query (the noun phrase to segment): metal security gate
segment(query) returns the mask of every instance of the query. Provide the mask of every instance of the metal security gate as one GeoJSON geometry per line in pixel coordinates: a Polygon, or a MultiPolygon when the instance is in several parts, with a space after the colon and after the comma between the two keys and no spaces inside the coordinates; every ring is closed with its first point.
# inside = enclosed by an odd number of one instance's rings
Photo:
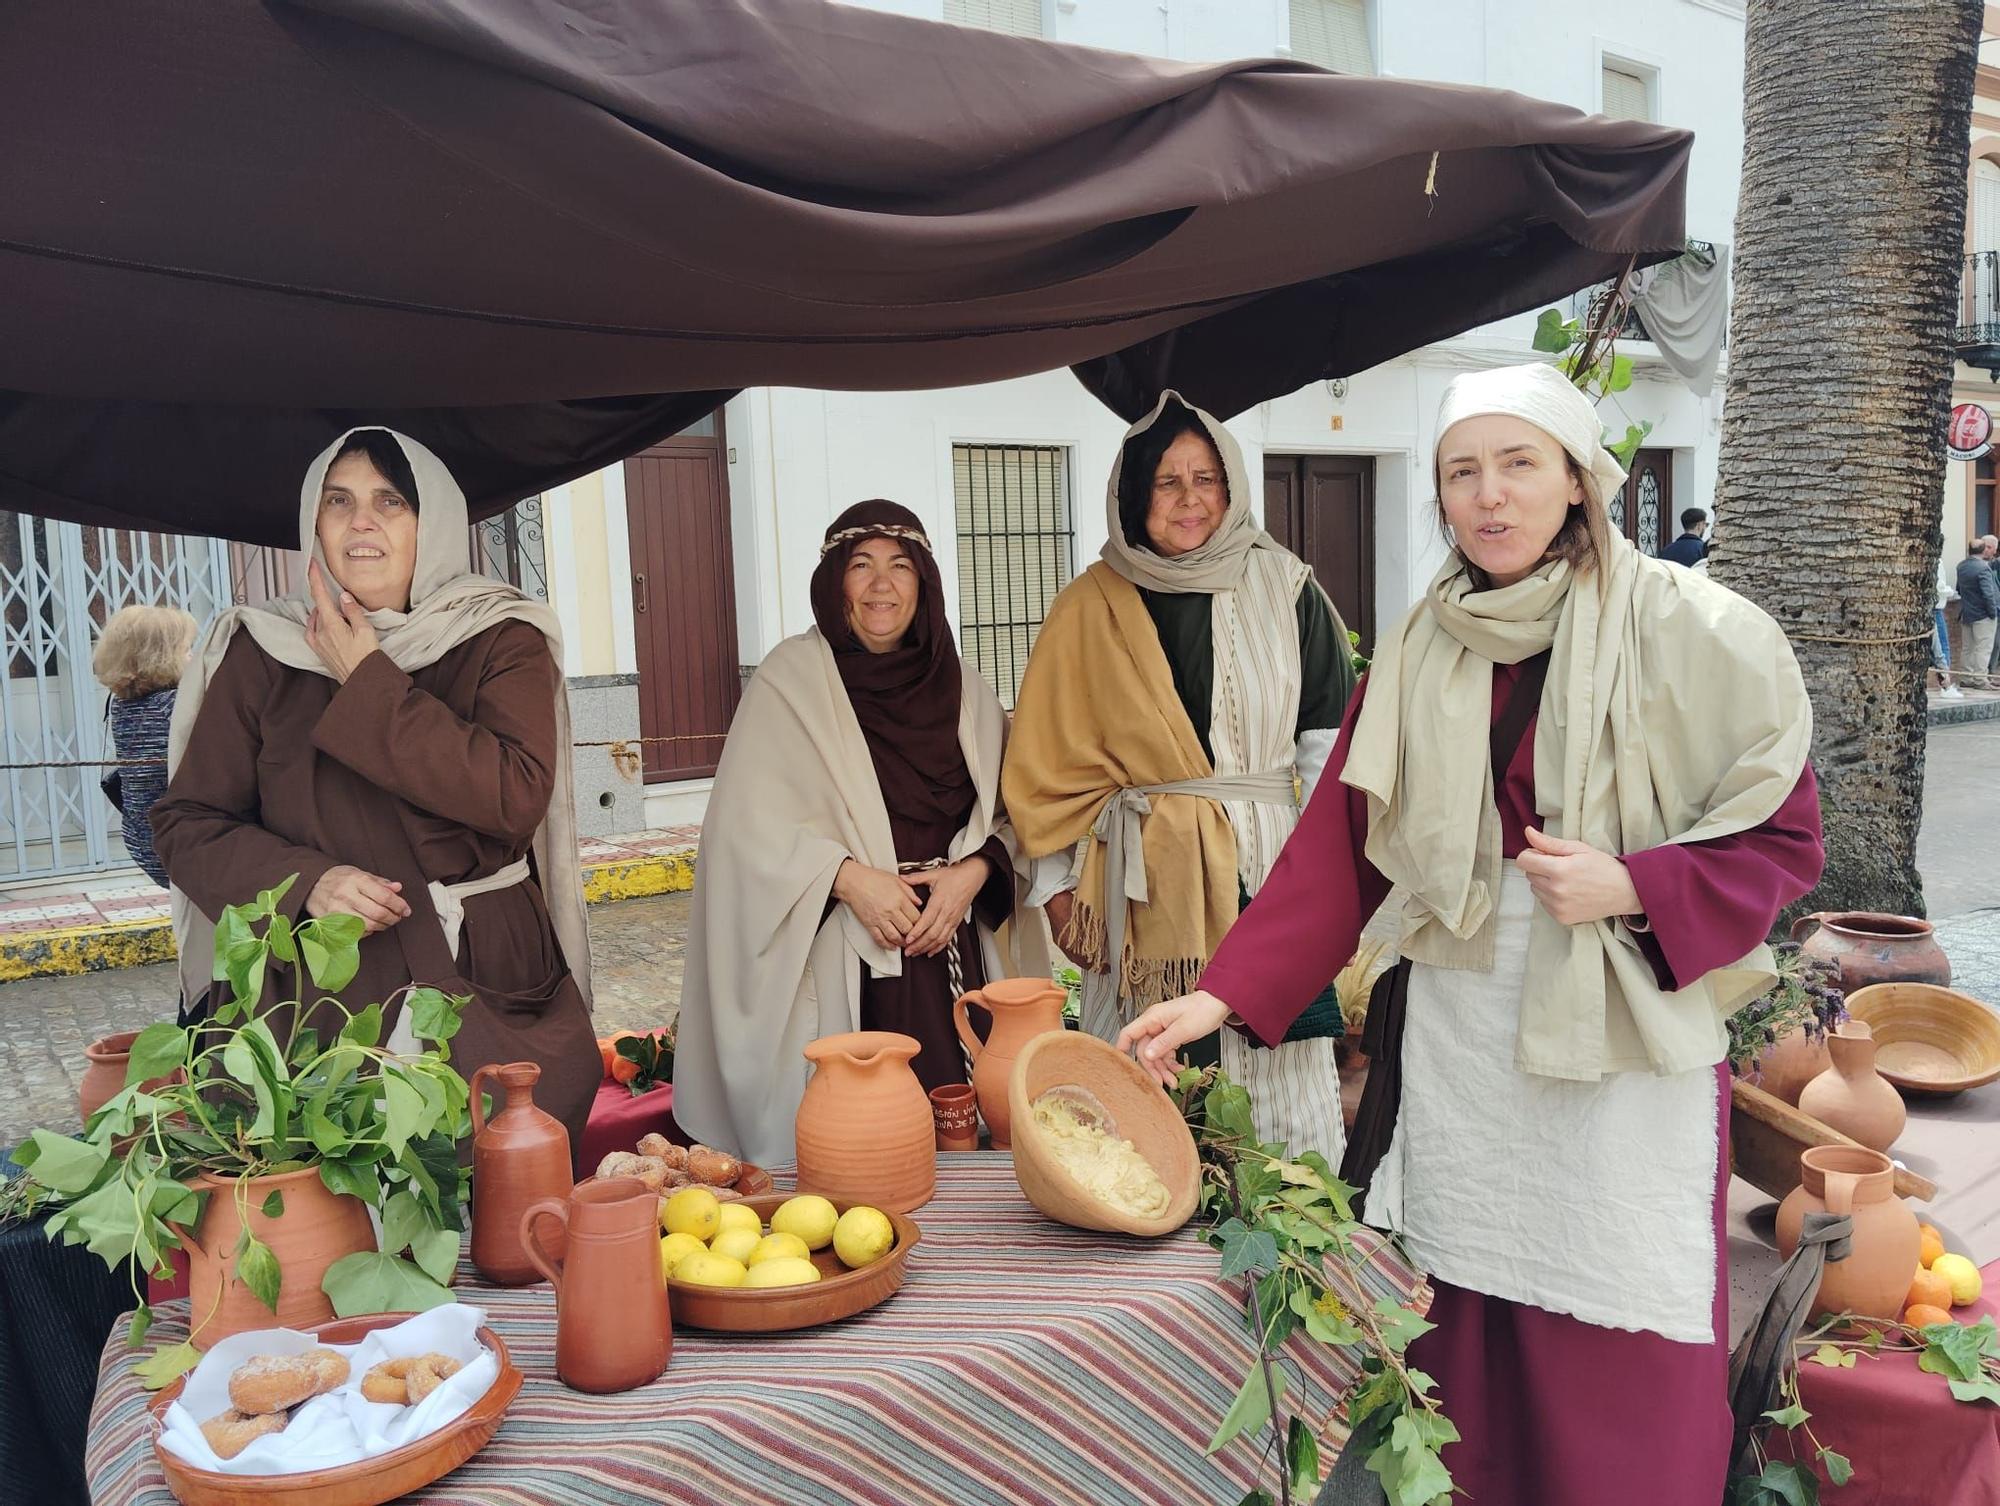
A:
{"type": "MultiPolygon", "coordinates": [[[[0,688],[0,765],[67,764],[111,756],[104,723],[105,693],[92,677],[90,661],[98,631],[112,613],[127,605],[178,605],[203,622],[229,600],[226,544],[218,540],[87,527],[0,511],[0,688]]],[[[91,767],[0,768],[0,883],[103,870],[128,862],[117,833],[115,812],[99,788],[100,769],[91,767]]]]}

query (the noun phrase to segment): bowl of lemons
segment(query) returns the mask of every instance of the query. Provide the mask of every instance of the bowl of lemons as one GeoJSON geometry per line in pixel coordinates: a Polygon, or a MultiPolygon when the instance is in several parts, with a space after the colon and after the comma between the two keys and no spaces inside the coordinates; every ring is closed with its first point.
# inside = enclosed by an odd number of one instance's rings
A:
{"type": "Polygon", "coordinates": [[[724,1201],[704,1187],[689,1186],[661,1200],[661,1265],[674,1325],[720,1332],[778,1332],[837,1321],[881,1303],[902,1286],[909,1254],[922,1235],[910,1218],[862,1204],[834,1201],[815,1195],[764,1194],[724,1201]]]}

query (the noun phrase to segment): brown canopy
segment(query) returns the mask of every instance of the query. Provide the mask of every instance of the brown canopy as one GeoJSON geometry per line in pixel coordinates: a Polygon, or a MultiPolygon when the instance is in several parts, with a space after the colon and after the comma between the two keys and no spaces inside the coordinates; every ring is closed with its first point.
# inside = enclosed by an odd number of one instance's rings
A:
{"type": "Polygon", "coordinates": [[[91,521],[289,543],[303,465],[345,427],[377,420],[419,437],[447,458],[481,516],[672,433],[745,384],[900,389],[982,382],[1066,365],[1122,416],[1141,412],[1163,384],[1224,415],[1322,376],[1342,375],[1680,249],[1689,134],[1482,89],[1334,75],[1276,59],[1191,67],[956,28],[810,0],[8,0],[0,30],[0,507],[91,521]]]}

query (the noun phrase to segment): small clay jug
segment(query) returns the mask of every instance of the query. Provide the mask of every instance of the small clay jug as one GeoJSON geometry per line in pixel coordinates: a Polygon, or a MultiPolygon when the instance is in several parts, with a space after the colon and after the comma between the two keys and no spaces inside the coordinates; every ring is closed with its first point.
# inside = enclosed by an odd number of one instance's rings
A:
{"type": "Polygon", "coordinates": [[[1835,1145],[1811,1147],[1800,1156],[1801,1183],[1782,1202],[1777,1215],[1776,1234],[1781,1254],[1788,1259],[1796,1249],[1807,1212],[1851,1213],[1853,1221],[1852,1249],[1846,1259],[1828,1261],[1811,1311],[1814,1317],[1846,1311],[1891,1321],[1900,1317],[1919,1256],[1920,1237],[1916,1215],[1893,1192],[1894,1167],[1887,1156],[1876,1150],[1835,1145]]]}
{"type": "MultiPolygon", "coordinates": [[[[524,1250],[521,1238],[522,1215],[532,1203],[566,1196],[572,1185],[570,1142],[565,1126],[533,1103],[533,1090],[542,1070],[536,1062],[481,1065],[471,1079],[469,1105],[473,1130],[472,1221],[469,1253],[476,1269],[488,1281],[505,1286],[527,1285],[540,1279],[540,1272],[524,1250]],[[482,1111],[483,1087],[488,1080],[497,1080],[505,1095],[503,1104],[489,1120],[482,1111]]],[[[559,1233],[547,1242],[552,1257],[561,1260],[565,1250],[559,1233]]]]}
{"type": "Polygon", "coordinates": [[[796,1190],[840,1201],[864,1203],[888,1212],[908,1212],[928,1202],[935,1192],[936,1164],[935,1132],[930,1102],[910,1063],[921,1048],[917,1039],[899,1033],[874,1031],[827,1036],[809,1044],[803,1054],[815,1065],[795,1120],[796,1190]]]}
{"type": "Polygon", "coordinates": [[[1827,1040],[1832,1065],[1804,1088],[1798,1106],[1801,1111],[1872,1149],[1886,1152],[1904,1130],[1908,1113],[1899,1092],[1876,1072],[1876,1047],[1870,1026],[1865,1021],[1851,1020],[1839,1027],[1827,1040]]]}
{"type": "Polygon", "coordinates": [[[968,1084],[950,1084],[929,1090],[936,1136],[936,1148],[941,1151],[956,1152],[972,1151],[978,1149],[978,1113],[974,1089],[968,1084]]]}
{"type": "Polygon", "coordinates": [[[1870,912],[1817,912],[1799,918],[1792,927],[1793,940],[1801,940],[1804,955],[1832,963],[1839,972],[1838,985],[1844,995],[1881,982],[1908,981],[1950,986],[1951,965],[1935,938],[1932,925],[1923,919],[1870,912]],[[1818,926],[1808,938],[1801,935],[1807,926],[1818,926]]]}
{"type": "Polygon", "coordinates": [[[666,1369],[672,1348],[671,1321],[659,1255],[658,1197],[634,1178],[578,1183],[565,1199],[547,1199],[531,1205],[521,1216],[517,1235],[529,1261],[555,1286],[557,1320],[556,1363],[558,1377],[573,1390],[596,1393],[620,1392],[650,1383],[666,1369]],[[559,1219],[566,1229],[567,1254],[555,1258],[537,1237],[536,1224],[544,1218],[559,1219]]]}
{"type": "MultiPolygon", "coordinates": [[[[114,1034],[98,1039],[85,1048],[86,1069],[79,1084],[79,1107],[82,1124],[87,1127],[92,1115],[125,1087],[129,1064],[129,1053],[140,1032],[133,1031],[114,1034]]],[[[149,1080],[141,1084],[142,1089],[150,1092],[175,1079],[169,1076],[149,1080]]]]}
{"type": "Polygon", "coordinates": [[[1816,1039],[1801,1026],[1780,1037],[1756,1063],[1754,1068],[1737,1072],[1766,1092],[1796,1107],[1806,1086],[1831,1066],[1831,1059],[1824,1035],[1816,1039]]]}
{"type": "Polygon", "coordinates": [[[982,1115],[990,1130],[990,1143],[995,1150],[1010,1149],[1009,1083],[1015,1058],[1028,1041],[1041,1034],[1064,1029],[1063,1008],[1068,992],[1051,979],[1020,978],[994,981],[957,999],[952,1010],[957,1031],[973,1064],[972,1077],[982,1115]],[[990,1013],[993,1027],[982,1043],[968,1021],[968,1004],[979,1004],[990,1013]]]}

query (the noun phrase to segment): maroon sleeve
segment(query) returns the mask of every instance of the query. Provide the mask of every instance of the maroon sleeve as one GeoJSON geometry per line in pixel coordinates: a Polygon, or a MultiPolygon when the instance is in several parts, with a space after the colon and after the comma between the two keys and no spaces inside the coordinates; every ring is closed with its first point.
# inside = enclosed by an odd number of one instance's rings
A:
{"type": "Polygon", "coordinates": [[[1365,796],[1339,782],[1366,687],[1365,677],[1352,696],[1333,750],[1300,819],[1267,880],[1233,926],[1202,974],[1201,987],[1226,1003],[1267,1046],[1279,1043],[1298,1016],[1353,956],[1364,924],[1386,897],[1391,887],[1363,853],[1367,826],[1365,796]]]}
{"type": "Polygon", "coordinates": [[[1810,890],[1819,881],[1824,861],[1816,778],[1809,763],[1788,798],[1766,822],[1751,830],[1700,842],[1668,844],[1623,856],[1658,949],[1641,944],[1667,988],[1684,988],[1715,968],[1734,963],[1766,939],[1782,907],[1810,890]]]}

